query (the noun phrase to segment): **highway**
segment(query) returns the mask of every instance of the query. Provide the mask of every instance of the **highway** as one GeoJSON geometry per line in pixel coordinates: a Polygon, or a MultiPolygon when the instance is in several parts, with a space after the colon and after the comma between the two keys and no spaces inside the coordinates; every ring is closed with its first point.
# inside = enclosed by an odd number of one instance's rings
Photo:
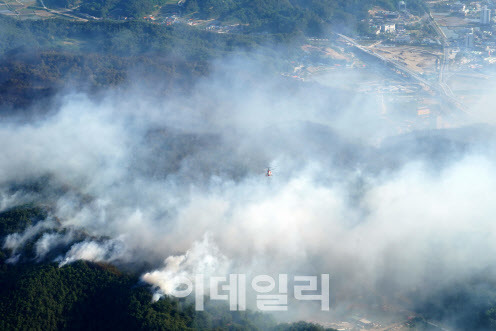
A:
{"type": "Polygon", "coordinates": [[[429,12],[427,15],[432,27],[433,27],[440,38],[443,45],[445,45],[447,42],[447,38],[444,32],[440,27],[436,21],[433,17],[431,13],[429,12]]]}
{"type": "MultiPolygon", "coordinates": [[[[402,64],[387,58],[359,44],[353,39],[342,34],[335,33],[340,37],[346,41],[347,43],[363,52],[380,60],[429,88],[433,91],[438,93],[448,102],[453,105],[458,109],[467,114],[467,108],[456,98],[451,90],[444,82],[444,78],[435,82],[431,82],[427,80],[418,73],[410,69],[402,64]]],[[[444,71],[447,66],[447,51],[445,48],[443,62],[441,66],[441,71],[444,71]]],[[[439,75],[444,77],[444,72],[439,75]]]]}
{"type": "Polygon", "coordinates": [[[449,55],[449,44],[448,39],[446,35],[439,25],[430,12],[426,15],[430,24],[433,28],[437,34],[442,45],[443,49],[443,54],[442,63],[440,64],[439,77],[439,85],[443,90],[445,94],[453,98],[456,98],[450,87],[446,84],[445,79],[445,72],[448,67],[449,55]]]}
{"type": "Polygon", "coordinates": [[[2,2],[6,5],[7,9],[18,16],[20,15],[20,14],[15,7],[14,7],[4,0],[2,2]]]}

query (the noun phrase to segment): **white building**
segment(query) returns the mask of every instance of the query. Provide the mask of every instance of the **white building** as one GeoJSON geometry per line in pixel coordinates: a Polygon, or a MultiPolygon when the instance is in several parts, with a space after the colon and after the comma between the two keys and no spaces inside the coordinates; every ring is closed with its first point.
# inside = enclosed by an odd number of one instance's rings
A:
{"type": "Polygon", "coordinates": [[[396,24],[383,24],[381,28],[382,33],[394,33],[396,30],[396,24]]]}
{"type": "Polygon", "coordinates": [[[488,6],[484,6],[481,11],[480,19],[480,23],[484,25],[490,24],[491,20],[491,10],[486,7],[488,6]]]}

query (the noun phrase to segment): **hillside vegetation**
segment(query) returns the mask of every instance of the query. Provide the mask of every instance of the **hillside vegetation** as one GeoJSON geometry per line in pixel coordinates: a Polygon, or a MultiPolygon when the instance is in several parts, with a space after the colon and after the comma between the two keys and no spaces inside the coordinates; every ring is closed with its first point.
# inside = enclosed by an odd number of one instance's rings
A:
{"type": "MultiPolygon", "coordinates": [[[[323,35],[329,26],[337,29],[349,31],[360,31],[365,29],[366,24],[361,21],[367,18],[368,10],[374,6],[379,6],[387,10],[397,10],[397,0],[187,0],[176,6],[175,11],[201,19],[215,19],[227,23],[244,23],[247,32],[261,32],[291,34],[299,32],[309,35],[323,35]]],[[[174,6],[175,1],[159,0],[44,0],[47,5],[54,8],[59,7],[74,8],[83,13],[102,18],[142,18],[146,15],[159,12],[163,5],[174,6]]],[[[423,0],[408,0],[410,10],[417,13],[424,11],[423,0]]]]}
{"type": "MultiPolygon", "coordinates": [[[[266,31],[274,33],[293,33],[300,31],[308,35],[322,35],[327,32],[327,28],[331,27],[335,29],[353,32],[364,30],[366,25],[362,20],[366,19],[368,15],[368,10],[374,6],[379,6],[387,10],[397,10],[397,1],[393,0],[187,0],[185,6],[185,13],[193,13],[203,19],[217,19],[221,21],[234,22],[249,24],[249,31],[266,31]]],[[[420,13],[423,9],[423,2],[419,0],[409,1],[410,9],[420,13]]]]}
{"type": "Polygon", "coordinates": [[[56,330],[229,330],[272,330],[276,331],[293,330],[325,330],[317,325],[303,322],[292,324],[278,324],[268,315],[249,311],[243,312],[229,311],[228,305],[221,302],[206,301],[206,311],[195,311],[193,303],[169,297],[165,297],[156,302],[152,302],[152,292],[150,288],[139,281],[139,275],[121,271],[114,266],[81,261],[62,267],[48,261],[41,263],[29,258],[33,243],[41,234],[33,238],[25,245],[21,254],[29,257],[16,264],[8,263],[6,259],[11,253],[8,249],[2,248],[5,236],[13,232],[20,231],[43,220],[47,215],[45,209],[32,205],[25,205],[12,208],[0,213],[0,282],[0,330],[56,330]]]}

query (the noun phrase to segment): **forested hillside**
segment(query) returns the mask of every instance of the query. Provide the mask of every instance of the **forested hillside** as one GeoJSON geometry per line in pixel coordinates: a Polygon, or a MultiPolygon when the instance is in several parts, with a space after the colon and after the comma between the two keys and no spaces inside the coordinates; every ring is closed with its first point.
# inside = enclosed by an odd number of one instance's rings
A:
{"type": "MultiPolygon", "coordinates": [[[[397,1],[393,0],[283,0],[187,0],[185,6],[186,13],[196,13],[199,17],[204,19],[215,18],[223,21],[238,22],[249,24],[249,31],[269,31],[275,33],[294,33],[298,30],[310,35],[323,35],[330,26],[336,29],[350,31],[356,31],[364,28],[360,21],[367,18],[368,10],[376,5],[388,10],[397,10],[397,1]]],[[[408,1],[411,9],[418,12],[423,11],[422,0],[408,1]]]]}
{"type": "Polygon", "coordinates": [[[194,79],[207,73],[210,61],[236,51],[249,51],[261,46],[265,40],[262,36],[216,34],[181,25],[170,27],[137,21],[123,23],[110,21],[85,23],[61,20],[19,21],[0,15],[0,89],[0,113],[5,113],[5,109],[26,107],[34,100],[40,101],[52,95],[62,87],[94,91],[103,87],[116,86],[126,81],[131,73],[139,73],[144,84],[154,82],[159,78],[166,91],[188,86],[194,79]]]}
{"type": "Polygon", "coordinates": [[[165,297],[156,302],[152,302],[152,292],[150,287],[140,282],[138,275],[121,271],[113,265],[78,262],[60,267],[55,263],[37,261],[29,257],[33,242],[41,236],[40,234],[27,243],[22,252],[27,258],[15,264],[6,262],[6,258],[10,255],[9,249],[2,248],[6,235],[16,231],[20,231],[43,220],[46,216],[46,209],[30,205],[12,208],[0,213],[0,285],[0,330],[30,329],[35,330],[186,330],[272,330],[276,331],[293,330],[324,330],[324,328],[310,323],[278,324],[269,316],[261,313],[248,312],[230,312],[228,306],[222,303],[206,300],[206,311],[195,311],[194,304],[173,298],[165,297]]]}
{"type": "Polygon", "coordinates": [[[139,18],[150,13],[157,7],[171,2],[167,0],[45,0],[44,3],[48,6],[54,8],[61,7],[72,8],[77,7],[84,13],[98,17],[108,17],[112,15],[117,16],[128,16],[131,18],[139,18]]]}
{"type": "MultiPolygon", "coordinates": [[[[271,0],[187,0],[176,6],[176,11],[186,15],[204,19],[216,19],[222,22],[246,24],[245,31],[249,32],[290,33],[302,32],[309,35],[323,35],[330,26],[337,29],[349,31],[359,31],[365,28],[364,24],[360,22],[367,17],[367,11],[374,6],[379,6],[387,10],[397,10],[397,0],[271,0]]],[[[83,13],[103,18],[116,18],[120,17],[139,18],[160,11],[161,7],[167,4],[174,5],[176,1],[153,0],[46,0],[45,3],[54,8],[61,7],[74,8],[83,13]]],[[[420,14],[424,9],[422,0],[409,0],[409,9],[420,14]]]]}
{"type": "Polygon", "coordinates": [[[117,56],[154,55],[180,57],[188,61],[200,61],[210,59],[214,56],[220,56],[237,48],[250,49],[262,43],[264,38],[257,36],[216,34],[182,25],[172,27],[163,25],[154,25],[140,21],[120,22],[105,21],[93,22],[78,22],[56,19],[33,21],[19,21],[0,15],[0,54],[19,47],[28,47],[32,49],[47,49],[89,53],[94,52],[109,54],[117,56]]]}

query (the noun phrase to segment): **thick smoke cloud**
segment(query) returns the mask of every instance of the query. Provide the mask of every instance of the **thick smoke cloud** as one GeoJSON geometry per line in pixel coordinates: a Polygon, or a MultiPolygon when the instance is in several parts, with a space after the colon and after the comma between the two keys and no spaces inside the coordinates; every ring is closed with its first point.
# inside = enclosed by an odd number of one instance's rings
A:
{"type": "Polygon", "coordinates": [[[195,242],[189,250],[183,255],[167,257],[164,262],[165,266],[162,270],[157,270],[145,273],[142,277],[143,281],[153,285],[157,288],[157,292],[155,293],[154,300],[159,299],[163,294],[172,295],[176,294],[176,290],[182,286],[185,279],[189,280],[192,276],[201,274],[205,277],[221,275],[226,275],[229,271],[229,263],[227,259],[219,250],[215,245],[210,242],[208,236],[205,236],[201,242],[195,242]]]}
{"type": "MultiPolygon", "coordinates": [[[[3,248],[11,250],[14,256],[26,243],[45,230],[52,229],[56,226],[55,222],[51,221],[44,221],[28,227],[23,233],[14,233],[7,236],[4,241],[3,248]]],[[[41,248],[40,252],[43,250],[41,248]]]]}
{"type": "Polygon", "coordinates": [[[73,231],[69,231],[66,233],[43,233],[42,237],[36,241],[35,248],[36,259],[39,261],[43,260],[48,254],[59,247],[65,247],[75,241],[75,235],[73,231]]]}
{"type": "Polygon", "coordinates": [[[126,253],[122,243],[117,240],[109,240],[102,243],[94,241],[85,241],[73,245],[67,253],[64,259],[60,262],[60,266],[80,260],[83,260],[97,262],[104,262],[111,263],[119,259],[122,259],[126,253]]]}
{"type": "MultiPolygon", "coordinates": [[[[60,109],[45,118],[27,122],[18,120],[0,125],[0,163],[1,205],[3,210],[28,197],[50,205],[62,229],[84,229],[91,239],[75,240],[70,231],[63,234],[43,234],[35,243],[36,257],[41,260],[55,247],[70,246],[64,255],[57,258],[61,266],[79,259],[123,264],[144,261],[151,266],[141,279],[155,286],[159,295],[171,292],[177,277],[201,272],[207,274],[243,273],[250,275],[287,273],[292,275],[331,273],[335,306],[375,293],[391,298],[413,291],[424,292],[459,281],[495,266],[493,258],[496,250],[495,207],[492,201],[496,185],[494,155],[489,152],[494,140],[487,128],[470,128],[395,137],[394,130],[380,119],[376,95],[361,95],[273,77],[246,59],[236,59],[220,64],[209,77],[202,79],[188,92],[163,99],[132,84],[126,91],[108,91],[105,98],[97,101],[73,92],[60,96],[60,109]],[[44,176],[48,178],[50,192],[34,193],[22,188],[12,193],[11,185],[33,181],[44,176]],[[274,167],[274,177],[264,177],[264,167],[274,167]],[[429,152],[416,149],[420,140],[429,147],[429,152]]],[[[50,223],[39,223],[24,232],[8,236],[3,246],[12,250],[14,260],[20,247],[50,223]]]]}

